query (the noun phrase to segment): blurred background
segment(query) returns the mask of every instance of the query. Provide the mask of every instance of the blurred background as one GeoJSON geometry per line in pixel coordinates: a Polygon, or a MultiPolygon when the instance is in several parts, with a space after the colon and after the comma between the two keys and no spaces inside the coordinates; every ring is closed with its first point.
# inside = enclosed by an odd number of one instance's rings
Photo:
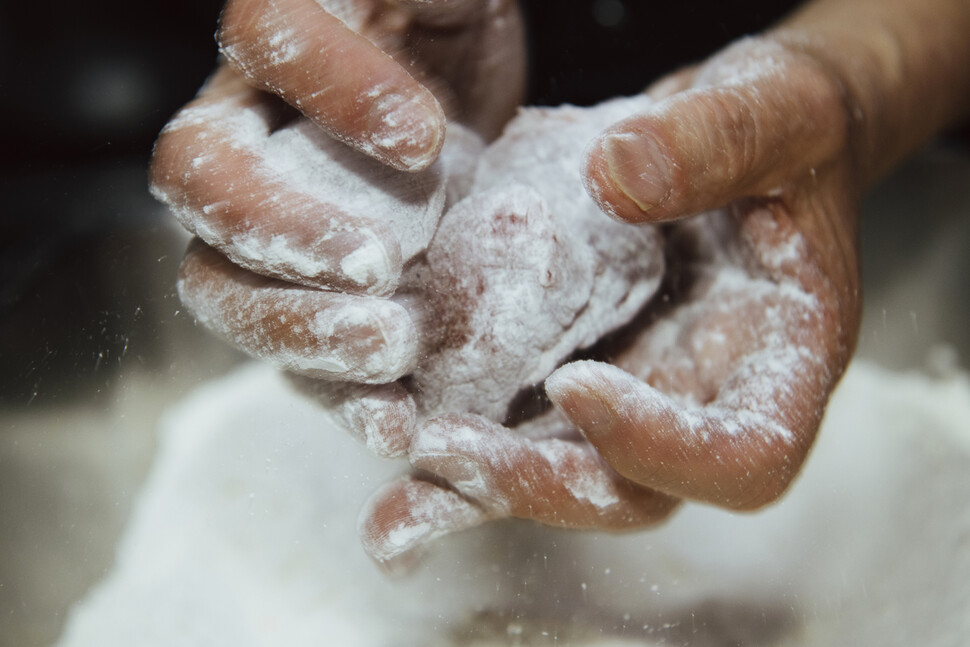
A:
{"type": "MultiPolygon", "coordinates": [[[[216,61],[214,34],[220,0],[101,0],[91,3],[0,3],[0,223],[0,646],[48,645],[56,639],[68,610],[111,566],[113,547],[151,460],[155,425],[165,408],[199,383],[224,372],[242,358],[200,330],[180,310],[173,283],[187,236],[147,193],[146,170],[153,140],[167,119],[194,94],[216,61]]],[[[868,300],[860,352],[892,368],[952,372],[970,354],[970,299],[961,281],[970,275],[970,167],[965,138],[954,133],[935,143],[906,164],[869,197],[865,211],[864,262],[868,300]]],[[[634,93],[661,74],[701,58],[741,35],[758,31],[791,9],[791,1],[651,3],[628,0],[549,0],[523,3],[530,34],[530,103],[592,103],[614,95],[634,93]]]]}

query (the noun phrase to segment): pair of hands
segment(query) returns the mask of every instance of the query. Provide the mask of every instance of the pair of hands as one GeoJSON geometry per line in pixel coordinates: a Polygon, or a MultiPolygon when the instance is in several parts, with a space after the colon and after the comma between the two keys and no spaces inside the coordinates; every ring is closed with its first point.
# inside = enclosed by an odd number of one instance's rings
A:
{"type": "MultiPolygon", "coordinates": [[[[209,247],[194,244],[183,265],[180,289],[196,316],[244,348],[291,370],[328,379],[303,382],[384,455],[407,454],[417,472],[377,491],[361,517],[363,544],[380,563],[393,566],[431,538],[508,515],[569,527],[621,529],[656,524],[684,497],[736,509],[754,509],[777,498],[795,476],[811,445],[827,401],[853,350],[859,315],[855,217],[859,183],[850,144],[850,120],[838,80],[812,56],[777,38],[740,41],[700,66],[676,73],[649,88],[653,108],[615,123],[589,145],[581,175],[599,208],[624,223],[662,223],[667,267],[658,295],[630,324],[591,351],[600,360],[567,363],[546,379],[545,391],[556,408],[510,429],[464,410],[422,420],[421,397],[403,377],[438,351],[444,331],[427,312],[428,294],[410,276],[421,263],[421,240],[406,241],[398,227],[286,181],[297,170],[273,168],[267,142],[299,113],[298,128],[316,127],[393,169],[385,178],[430,205],[456,171],[428,169],[445,145],[445,114],[491,139],[514,112],[522,88],[521,32],[514,3],[500,0],[396,0],[316,3],[311,0],[229,0],[219,35],[226,62],[194,101],[167,127],[157,145],[152,172],[153,189],[209,247]]],[[[407,216],[430,223],[417,238],[434,234],[434,208],[407,216]]]]}

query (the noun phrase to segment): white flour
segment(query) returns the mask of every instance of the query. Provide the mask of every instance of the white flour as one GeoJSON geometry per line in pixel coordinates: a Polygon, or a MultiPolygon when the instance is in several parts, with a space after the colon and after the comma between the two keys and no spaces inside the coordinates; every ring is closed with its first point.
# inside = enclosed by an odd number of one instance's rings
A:
{"type": "Polygon", "coordinates": [[[964,374],[938,382],[914,375],[892,375],[860,361],[851,368],[830,407],[820,440],[794,491],[779,504],[753,517],[690,505],[660,530],[626,535],[558,531],[525,523],[497,524],[442,540],[412,577],[385,579],[361,551],[352,519],[369,492],[401,467],[378,459],[330,427],[321,413],[268,366],[252,366],[197,391],[164,419],[158,458],[110,574],[71,614],[59,647],[151,646],[260,647],[264,646],[417,647],[453,645],[678,645],[783,644],[792,647],[829,647],[834,644],[951,647],[970,633],[970,514],[965,503],[970,497],[970,383],[964,374]]]}

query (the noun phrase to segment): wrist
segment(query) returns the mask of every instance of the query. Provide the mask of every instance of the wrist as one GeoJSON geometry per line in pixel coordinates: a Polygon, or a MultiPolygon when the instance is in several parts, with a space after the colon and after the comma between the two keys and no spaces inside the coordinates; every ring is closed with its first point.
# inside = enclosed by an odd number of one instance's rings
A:
{"type": "Polygon", "coordinates": [[[843,92],[848,126],[848,144],[860,188],[865,188],[905,156],[967,112],[970,107],[970,75],[966,71],[970,63],[970,5],[960,0],[815,0],[768,34],[772,39],[813,58],[833,76],[843,92]]]}

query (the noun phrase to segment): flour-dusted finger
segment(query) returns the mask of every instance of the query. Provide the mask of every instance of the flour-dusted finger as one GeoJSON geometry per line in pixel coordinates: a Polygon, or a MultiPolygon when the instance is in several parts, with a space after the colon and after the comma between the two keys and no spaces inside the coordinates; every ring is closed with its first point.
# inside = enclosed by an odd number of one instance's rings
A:
{"type": "Polygon", "coordinates": [[[178,288],[181,301],[200,323],[251,355],[265,359],[281,368],[315,378],[372,383],[391,382],[412,370],[420,355],[419,332],[405,306],[389,299],[321,291],[262,277],[237,267],[213,249],[195,241],[190,247],[180,269],[178,288]]]}
{"type": "Polygon", "coordinates": [[[349,292],[387,295],[396,289],[404,262],[425,249],[433,234],[444,207],[447,180],[438,168],[417,175],[392,170],[337,142],[305,120],[297,120],[278,128],[276,121],[280,119],[268,97],[248,88],[224,70],[218,79],[168,125],[156,145],[151,178],[154,195],[170,206],[184,226],[241,266],[264,275],[316,287],[327,287],[349,292]]]}
{"type": "Polygon", "coordinates": [[[413,398],[400,383],[380,384],[361,384],[327,381],[294,375],[290,379],[298,390],[322,406],[336,422],[378,456],[392,458],[405,456],[416,427],[417,413],[413,398]]]}
{"type": "Polygon", "coordinates": [[[371,558],[386,571],[399,573],[409,569],[426,544],[444,535],[469,529],[496,518],[495,514],[486,510],[452,490],[432,482],[413,477],[404,477],[383,486],[370,497],[361,512],[358,524],[359,535],[364,549],[371,558]]]}
{"type": "Polygon", "coordinates": [[[387,7],[371,9],[377,3],[300,0],[229,0],[222,14],[219,38],[221,50],[231,64],[258,85],[275,93],[327,131],[332,136],[398,170],[417,171],[432,165],[445,138],[445,114],[433,95],[403,67],[361,33],[373,19],[387,24],[371,32],[393,38],[393,17],[380,15],[387,7]]]}
{"type": "Polygon", "coordinates": [[[644,112],[613,124],[590,145],[585,162],[585,183],[590,194],[608,215],[625,222],[662,222],[721,207],[740,197],[772,193],[794,178],[814,173],[814,168],[826,164],[847,141],[850,121],[846,116],[845,89],[833,74],[817,61],[767,39],[754,38],[738,41],[715,59],[719,62],[697,68],[690,91],[675,92],[644,112]]]}
{"type": "Polygon", "coordinates": [[[538,521],[549,525],[574,528],[628,529],[649,526],[667,517],[677,505],[678,500],[670,496],[633,484],[610,469],[589,444],[582,440],[550,438],[532,440],[479,416],[465,415],[447,415],[429,421],[419,428],[412,441],[409,457],[413,466],[444,479],[459,492],[499,516],[511,516],[538,521]]]}

